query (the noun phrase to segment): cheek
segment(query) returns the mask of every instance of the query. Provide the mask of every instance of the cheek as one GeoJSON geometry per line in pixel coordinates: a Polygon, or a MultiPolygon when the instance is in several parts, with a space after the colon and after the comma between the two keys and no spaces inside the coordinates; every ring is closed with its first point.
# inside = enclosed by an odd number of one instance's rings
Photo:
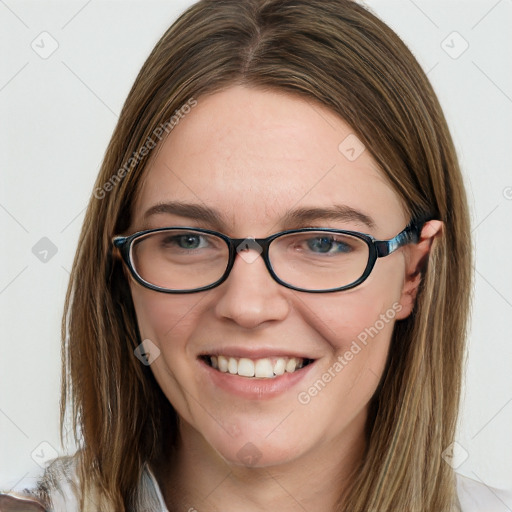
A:
{"type": "Polygon", "coordinates": [[[188,421],[192,421],[190,414],[190,405],[187,393],[183,389],[183,383],[191,384],[194,380],[194,373],[190,364],[183,364],[188,360],[187,347],[187,341],[200,319],[199,304],[202,299],[200,295],[175,295],[156,292],[142,288],[133,283],[131,287],[133,301],[140,333],[142,340],[148,339],[157,346],[160,352],[151,364],[150,369],[163,392],[176,411],[188,421]]]}
{"type": "Polygon", "coordinates": [[[326,381],[331,390],[314,403],[320,413],[322,407],[328,407],[334,398],[337,403],[345,403],[347,413],[358,411],[372,396],[384,371],[394,324],[402,308],[400,301],[402,282],[400,271],[396,266],[385,269],[384,265],[361,286],[353,290],[329,296],[311,295],[304,299],[300,314],[312,328],[320,334],[329,348],[330,356],[324,363],[319,371],[322,382],[318,381],[319,374],[315,376],[316,381],[308,383],[313,387],[304,390],[304,396],[299,398],[299,402],[305,403],[322,390],[326,381]]]}
{"type": "Polygon", "coordinates": [[[390,303],[384,299],[370,301],[363,292],[357,296],[345,297],[337,301],[328,308],[322,308],[322,315],[309,319],[310,324],[314,321],[314,327],[323,337],[328,344],[331,354],[324,364],[323,371],[336,376],[335,383],[333,390],[337,387],[337,395],[350,396],[360,402],[363,397],[370,398],[384,370],[396,316],[402,307],[396,302],[390,303]]]}
{"type": "Polygon", "coordinates": [[[133,301],[136,313],[141,339],[149,339],[157,345],[164,354],[178,350],[184,350],[185,342],[197,322],[197,306],[201,300],[200,296],[192,294],[186,295],[176,295],[160,293],[140,287],[136,284],[132,284],[131,288],[133,301]]]}
{"type": "Polygon", "coordinates": [[[396,265],[388,268],[382,265],[379,272],[373,272],[365,283],[355,289],[330,295],[310,295],[304,301],[306,306],[300,313],[307,318],[308,323],[314,327],[330,345],[334,353],[351,349],[352,342],[357,341],[363,346],[367,345],[369,340],[390,340],[395,320],[402,307],[399,302],[403,283],[401,271],[396,265]]]}
{"type": "Polygon", "coordinates": [[[335,436],[346,429],[366,408],[377,388],[385,368],[395,320],[402,306],[395,299],[400,296],[396,292],[379,295],[368,287],[355,290],[323,303],[315,297],[312,302],[307,303],[307,312],[301,312],[311,326],[320,333],[329,346],[330,354],[318,369],[314,376],[306,382],[297,395],[297,400],[304,408],[304,414],[311,418],[325,418],[325,434],[335,436]]]}

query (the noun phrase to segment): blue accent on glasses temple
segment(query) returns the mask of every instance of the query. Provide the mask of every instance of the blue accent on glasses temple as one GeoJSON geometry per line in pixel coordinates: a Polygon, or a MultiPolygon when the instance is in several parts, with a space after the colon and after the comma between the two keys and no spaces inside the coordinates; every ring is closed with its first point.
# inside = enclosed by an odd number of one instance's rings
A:
{"type": "Polygon", "coordinates": [[[401,247],[411,243],[418,243],[422,227],[424,222],[419,223],[411,223],[401,232],[391,239],[386,241],[375,241],[378,257],[382,257],[387,256],[401,247]]]}

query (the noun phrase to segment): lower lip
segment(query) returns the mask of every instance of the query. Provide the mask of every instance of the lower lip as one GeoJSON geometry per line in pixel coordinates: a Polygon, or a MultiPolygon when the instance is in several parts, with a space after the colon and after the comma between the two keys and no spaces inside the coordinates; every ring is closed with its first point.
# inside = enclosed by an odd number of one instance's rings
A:
{"type": "Polygon", "coordinates": [[[309,373],[315,362],[311,363],[307,366],[290,373],[286,372],[282,375],[271,378],[250,378],[228,373],[221,372],[208,365],[205,361],[198,359],[201,369],[209,380],[216,386],[232,394],[248,399],[259,400],[271,398],[289,390],[298,384],[309,373]]]}

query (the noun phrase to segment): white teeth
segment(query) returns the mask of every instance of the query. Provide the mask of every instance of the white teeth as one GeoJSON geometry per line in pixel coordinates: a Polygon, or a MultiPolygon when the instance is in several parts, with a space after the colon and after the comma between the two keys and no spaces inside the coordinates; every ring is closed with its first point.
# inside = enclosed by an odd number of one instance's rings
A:
{"type": "Polygon", "coordinates": [[[228,370],[228,360],[223,356],[219,356],[217,357],[218,363],[218,369],[222,372],[226,373],[228,370]]]}
{"type": "Polygon", "coordinates": [[[269,378],[274,376],[273,367],[272,362],[268,359],[260,359],[256,361],[255,368],[255,376],[259,378],[269,378]]]}
{"type": "Polygon", "coordinates": [[[294,372],[297,366],[297,360],[294,358],[290,358],[286,364],[286,372],[294,372]]]}
{"type": "Polygon", "coordinates": [[[253,377],[255,376],[255,366],[254,362],[250,359],[246,358],[241,358],[238,362],[238,375],[244,376],[247,377],[253,377]]]}
{"type": "Polygon", "coordinates": [[[238,364],[236,359],[231,357],[228,362],[228,369],[229,373],[233,374],[237,374],[238,370],[238,364]]]}
{"type": "Polygon", "coordinates": [[[278,358],[275,363],[273,371],[275,375],[280,375],[284,374],[286,367],[286,362],[284,358],[278,358]]]}
{"type": "Polygon", "coordinates": [[[244,377],[269,378],[282,375],[286,372],[291,373],[304,366],[304,359],[300,358],[291,357],[263,358],[255,360],[247,358],[242,358],[228,357],[220,355],[216,356],[210,356],[209,360],[212,367],[224,373],[237,374],[244,377]]]}

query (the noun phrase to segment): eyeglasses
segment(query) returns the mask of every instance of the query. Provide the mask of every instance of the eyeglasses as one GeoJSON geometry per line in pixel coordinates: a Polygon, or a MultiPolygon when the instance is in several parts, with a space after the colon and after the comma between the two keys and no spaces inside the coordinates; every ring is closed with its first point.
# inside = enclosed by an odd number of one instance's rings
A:
{"type": "Polygon", "coordinates": [[[359,285],[368,278],[378,258],[387,256],[404,245],[418,242],[424,221],[418,222],[412,221],[407,227],[393,238],[388,240],[378,240],[367,234],[347,230],[307,228],[283,231],[262,239],[233,239],[221,233],[207,229],[183,227],[170,227],[141,231],[126,237],[116,236],[112,240],[115,247],[119,249],[121,256],[135,280],[147,288],[164,293],[191,293],[211,289],[223,283],[228,277],[238,254],[249,263],[260,255],[273,279],[280,284],[293,290],[315,293],[333,292],[351,289],[359,285]]]}

